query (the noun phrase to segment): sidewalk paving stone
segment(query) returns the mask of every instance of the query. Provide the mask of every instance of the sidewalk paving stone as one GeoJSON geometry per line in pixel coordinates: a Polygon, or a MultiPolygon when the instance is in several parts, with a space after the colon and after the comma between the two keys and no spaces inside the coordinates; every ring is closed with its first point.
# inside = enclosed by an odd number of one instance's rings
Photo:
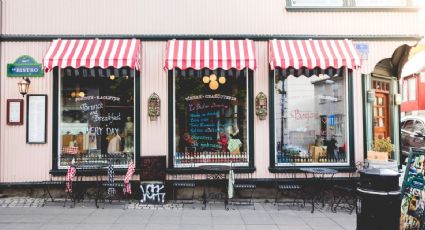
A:
{"type": "Polygon", "coordinates": [[[132,203],[124,210],[122,205],[112,205],[96,209],[93,201],[87,201],[77,204],[75,208],[65,207],[58,205],[49,205],[42,207],[31,207],[28,203],[40,203],[38,199],[20,198],[0,198],[0,204],[9,204],[8,207],[0,207],[0,229],[38,229],[42,230],[57,229],[86,229],[93,230],[120,229],[179,230],[189,229],[224,230],[253,230],[257,229],[286,230],[356,230],[356,214],[350,214],[344,211],[333,213],[326,209],[321,209],[311,213],[309,207],[302,208],[292,207],[283,207],[279,210],[272,203],[255,203],[256,210],[247,206],[231,206],[226,211],[223,204],[218,202],[216,204],[208,205],[206,210],[202,210],[202,205],[196,204],[192,206],[174,205],[151,205],[132,203]]]}
{"type": "Polygon", "coordinates": [[[236,216],[237,215],[233,215],[231,216],[214,216],[213,219],[213,224],[216,225],[242,225],[245,223],[240,215],[236,216]]]}
{"type": "Polygon", "coordinates": [[[312,230],[312,229],[309,225],[305,224],[301,225],[279,225],[279,229],[282,230],[312,230]]]}
{"type": "Polygon", "coordinates": [[[215,230],[246,230],[245,225],[214,225],[213,228],[215,230]]]}

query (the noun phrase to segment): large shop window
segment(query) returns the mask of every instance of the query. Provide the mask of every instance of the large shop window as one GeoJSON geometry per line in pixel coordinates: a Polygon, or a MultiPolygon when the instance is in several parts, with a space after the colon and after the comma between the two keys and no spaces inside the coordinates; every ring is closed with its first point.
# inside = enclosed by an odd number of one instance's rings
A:
{"type": "Polygon", "coordinates": [[[308,40],[269,40],[269,60],[272,73],[270,81],[270,92],[272,100],[270,125],[271,129],[271,167],[288,166],[349,166],[354,153],[349,151],[352,138],[348,135],[350,130],[348,128],[352,126],[348,104],[351,99],[349,95],[349,81],[353,74],[352,70],[360,66],[360,59],[351,40],[308,40]]]}
{"type": "Polygon", "coordinates": [[[60,92],[59,107],[59,139],[58,164],[59,168],[67,167],[72,161],[85,162],[94,162],[105,161],[112,156],[114,157],[113,165],[127,167],[129,160],[134,160],[135,140],[134,141],[135,120],[135,102],[134,98],[135,92],[135,83],[134,70],[126,67],[118,69],[114,68],[109,68],[105,69],[99,68],[86,68],[82,67],[77,69],[70,68],[60,69],[60,77],[59,88],[60,92]]]}
{"type": "Polygon", "coordinates": [[[175,130],[173,163],[175,167],[192,167],[201,164],[228,164],[232,163],[235,166],[248,166],[249,158],[249,145],[248,134],[249,130],[248,121],[248,104],[247,100],[248,86],[247,70],[226,70],[220,69],[212,71],[208,69],[198,70],[189,69],[187,70],[176,70],[174,72],[175,101],[174,106],[175,121],[174,119],[175,130]]]}
{"type": "Polygon", "coordinates": [[[282,166],[286,164],[334,164],[347,163],[349,158],[347,152],[347,106],[346,102],[347,94],[347,88],[346,79],[340,75],[336,75],[331,77],[326,75],[313,76],[309,77],[301,76],[297,77],[289,76],[284,77],[275,70],[274,83],[274,108],[275,130],[275,162],[276,166],[282,166]]]}

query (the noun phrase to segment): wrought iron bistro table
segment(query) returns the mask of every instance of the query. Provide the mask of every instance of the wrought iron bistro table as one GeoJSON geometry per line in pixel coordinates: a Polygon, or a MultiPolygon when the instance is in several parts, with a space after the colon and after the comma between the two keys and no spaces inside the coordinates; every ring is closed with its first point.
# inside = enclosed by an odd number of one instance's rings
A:
{"type": "Polygon", "coordinates": [[[73,195],[73,199],[74,207],[76,200],[81,201],[84,197],[84,195],[94,195],[95,204],[96,208],[99,208],[98,201],[101,197],[101,192],[102,176],[107,175],[107,167],[110,165],[107,163],[76,163],[73,165],[76,169],[75,187],[76,191],[73,195]],[[92,187],[95,189],[94,194],[88,194],[88,187],[92,187]],[[93,177],[96,179],[93,181],[88,181],[83,179],[86,177],[93,177]],[[95,184],[87,185],[88,182],[93,183],[95,184]]]}
{"type": "Polygon", "coordinates": [[[322,203],[322,207],[324,207],[324,204],[326,184],[324,182],[325,179],[332,180],[334,175],[339,171],[332,169],[328,168],[324,168],[320,167],[322,168],[300,168],[300,171],[304,172],[306,177],[307,178],[308,178],[307,174],[311,174],[313,176],[311,178],[313,183],[312,184],[316,190],[312,189],[309,194],[310,198],[311,196],[312,208],[311,213],[314,213],[315,205],[316,201],[318,201],[322,203]]]}
{"type": "MultiPolygon", "coordinates": [[[[203,195],[203,202],[204,206],[203,208],[205,211],[208,199],[209,198],[217,198],[223,193],[210,193],[207,197],[207,184],[212,184],[208,182],[211,182],[216,185],[217,185],[222,188],[226,188],[227,186],[226,181],[228,173],[231,168],[230,166],[222,165],[202,165],[198,167],[205,175],[205,179],[203,195]]],[[[224,196],[224,202],[226,211],[227,209],[228,201],[228,197],[226,193],[224,196]]]]}

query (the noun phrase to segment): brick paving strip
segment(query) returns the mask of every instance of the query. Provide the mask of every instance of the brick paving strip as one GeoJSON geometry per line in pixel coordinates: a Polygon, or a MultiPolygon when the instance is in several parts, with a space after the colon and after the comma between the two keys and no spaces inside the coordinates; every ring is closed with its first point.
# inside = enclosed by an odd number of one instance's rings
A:
{"type": "MultiPolygon", "coordinates": [[[[15,208],[19,207],[32,208],[38,208],[43,207],[44,199],[40,198],[22,197],[7,197],[5,198],[0,198],[0,207],[4,208],[7,207],[15,208]]],[[[135,209],[142,210],[140,209],[154,210],[165,209],[163,210],[182,209],[184,206],[180,204],[167,204],[161,205],[145,204],[141,204],[137,202],[132,202],[125,207],[128,209],[135,209]]],[[[91,205],[95,206],[93,201],[84,201],[83,203],[77,204],[76,208],[81,207],[86,207],[91,205]]],[[[55,199],[55,206],[59,206],[63,204],[64,199],[55,199]]],[[[46,205],[51,205],[52,203],[50,200],[46,202],[46,205]]],[[[121,201],[120,205],[124,205],[125,201],[121,201]]],[[[119,206],[119,204],[115,205],[113,206],[119,206]]]]}

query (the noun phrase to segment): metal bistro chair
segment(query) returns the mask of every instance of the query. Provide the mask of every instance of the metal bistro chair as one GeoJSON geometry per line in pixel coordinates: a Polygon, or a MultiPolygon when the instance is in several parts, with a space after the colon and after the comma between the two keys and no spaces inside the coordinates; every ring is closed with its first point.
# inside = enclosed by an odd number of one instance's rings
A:
{"type": "MultiPolygon", "coordinates": [[[[173,205],[180,204],[184,205],[187,204],[194,204],[194,194],[196,186],[194,175],[193,173],[192,173],[188,175],[178,174],[174,174],[173,177],[172,189],[173,191],[173,205]],[[177,198],[177,193],[179,189],[184,189],[190,191],[191,195],[189,199],[180,200],[178,203],[177,198]]],[[[195,167],[194,163],[191,159],[190,162],[190,167],[193,168],[195,167]]]]}
{"type": "MultiPolygon", "coordinates": [[[[252,172],[236,172],[234,173],[235,177],[235,180],[233,186],[235,194],[237,198],[232,198],[230,199],[230,203],[234,205],[245,205],[252,206],[255,211],[255,207],[253,202],[252,201],[254,192],[256,188],[256,184],[254,183],[252,179],[253,179],[252,172]],[[249,194],[248,196],[242,196],[245,192],[249,194]]],[[[231,170],[235,170],[235,169],[232,162],[231,166],[231,170]]]]}
{"type": "Polygon", "coordinates": [[[131,186],[131,179],[134,174],[135,170],[135,166],[133,161],[131,160],[128,165],[128,167],[125,177],[118,180],[115,175],[115,171],[112,162],[108,165],[108,181],[103,183],[102,183],[101,187],[104,188],[103,195],[102,199],[103,201],[103,207],[104,209],[107,199],[111,203],[114,198],[117,198],[119,203],[121,200],[121,194],[124,201],[124,209],[128,208],[127,207],[127,203],[130,203],[130,197],[132,193],[131,186]]]}
{"type": "Polygon", "coordinates": [[[305,194],[304,185],[300,178],[297,178],[297,171],[294,169],[289,169],[287,173],[275,173],[275,181],[276,191],[275,200],[275,204],[280,211],[280,205],[290,204],[290,202],[294,206],[302,201],[300,207],[305,207],[306,199],[305,194]],[[293,197],[293,202],[282,201],[281,203],[280,198],[282,196],[293,197]]]}
{"type": "MultiPolygon", "coordinates": [[[[64,188],[66,183],[65,176],[59,177],[55,177],[52,175],[50,175],[50,179],[42,182],[43,193],[42,198],[43,196],[43,202],[42,206],[45,206],[50,196],[50,198],[51,202],[55,202],[55,200],[52,195],[51,193],[51,189],[55,188],[59,188],[63,189],[64,188]]],[[[68,192],[66,195],[68,196],[68,192]]]]}
{"type": "Polygon", "coordinates": [[[363,162],[356,162],[356,170],[349,173],[348,181],[347,179],[344,184],[337,184],[333,186],[333,201],[331,209],[335,213],[338,207],[344,208],[348,210],[350,214],[357,208],[357,199],[356,190],[358,183],[358,172],[364,168],[363,162]]]}

